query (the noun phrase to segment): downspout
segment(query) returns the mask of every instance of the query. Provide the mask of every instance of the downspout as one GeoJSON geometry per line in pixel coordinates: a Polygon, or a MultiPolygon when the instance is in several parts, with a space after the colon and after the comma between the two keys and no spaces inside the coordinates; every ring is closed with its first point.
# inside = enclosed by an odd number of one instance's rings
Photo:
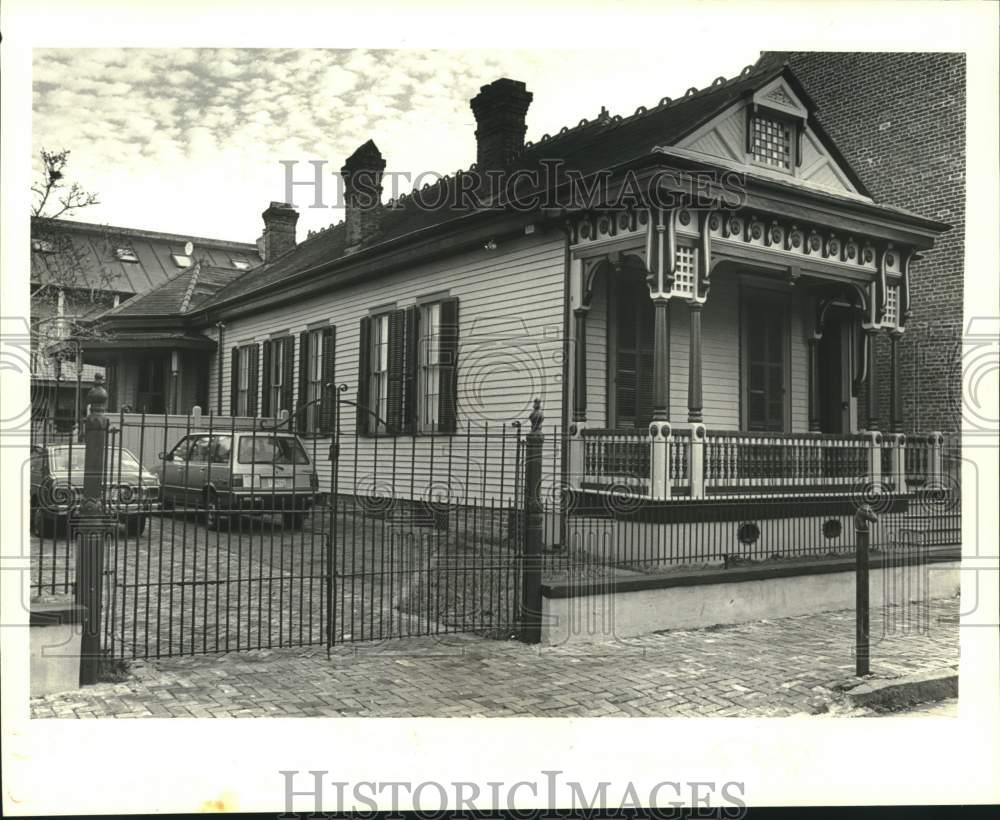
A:
{"type": "Polygon", "coordinates": [[[223,416],[223,401],[222,372],[224,357],[225,323],[220,321],[215,324],[218,330],[217,353],[217,373],[216,377],[217,385],[217,415],[223,416]]]}

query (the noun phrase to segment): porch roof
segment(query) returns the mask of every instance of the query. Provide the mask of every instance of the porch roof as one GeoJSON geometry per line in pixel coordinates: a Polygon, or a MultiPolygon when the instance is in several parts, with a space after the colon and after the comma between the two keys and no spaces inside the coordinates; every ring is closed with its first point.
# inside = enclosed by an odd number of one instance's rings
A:
{"type": "Polygon", "coordinates": [[[123,351],[139,349],[190,350],[214,351],[217,345],[215,341],[199,333],[191,331],[180,331],[176,332],[152,330],[148,331],[135,330],[112,333],[106,336],[98,338],[80,339],[79,345],[86,361],[87,354],[92,352],[123,351]]]}

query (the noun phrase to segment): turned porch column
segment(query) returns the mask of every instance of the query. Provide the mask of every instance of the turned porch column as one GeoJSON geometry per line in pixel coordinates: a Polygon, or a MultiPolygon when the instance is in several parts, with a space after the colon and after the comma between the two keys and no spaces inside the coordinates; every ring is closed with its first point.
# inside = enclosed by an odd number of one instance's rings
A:
{"type": "Polygon", "coordinates": [[[900,387],[899,383],[898,334],[891,332],[890,337],[890,428],[893,433],[902,433],[901,404],[899,400],[900,387]]]}
{"type": "Polygon", "coordinates": [[[808,428],[810,432],[821,432],[821,422],[819,412],[820,405],[819,382],[819,340],[814,337],[807,340],[808,352],[808,428]]]}
{"type": "Polygon", "coordinates": [[[667,421],[669,417],[669,298],[659,297],[654,297],[654,363],[653,408],[652,420],[656,422],[667,421]]]}
{"type": "Polygon", "coordinates": [[[701,324],[703,304],[697,301],[691,301],[689,305],[689,329],[688,410],[688,422],[694,424],[703,422],[702,361],[701,324]]]}
{"type": "Polygon", "coordinates": [[[867,400],[868,430],[878,430],[880,426],[879,410],[877,393],[878,387],[876,372],[876,338],[877,330],[865,328],[867,343],[867,400]]]}
{"type": "Polygon", "coordinates": [[[572,418],[574,422],[585,422],[587,418],[586,354],[586,320],[588,309],[584,307],[579,307],[574,310],[575,323],[574,370],[574,402],[572,418]]]}

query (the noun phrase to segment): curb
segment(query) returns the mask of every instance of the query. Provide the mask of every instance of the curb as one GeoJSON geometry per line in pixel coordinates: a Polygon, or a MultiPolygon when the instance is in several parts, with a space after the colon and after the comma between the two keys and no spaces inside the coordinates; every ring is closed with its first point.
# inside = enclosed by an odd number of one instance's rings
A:
{"type": "Polygon", "coordinates": [[[845,695],[852,706],[885,710],[895,710],[918,704],[938,701],[958,697],[958,672],[950,670],[937,670],[937,671],[899,678],[868,681],[846,691],[845,695]]]}

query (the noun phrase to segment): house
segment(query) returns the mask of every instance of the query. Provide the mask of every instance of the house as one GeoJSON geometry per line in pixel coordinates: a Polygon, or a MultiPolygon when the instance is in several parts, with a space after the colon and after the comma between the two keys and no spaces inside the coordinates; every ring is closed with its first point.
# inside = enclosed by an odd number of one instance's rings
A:
{"type": "Polygon", "coordinates": [[[92,385],[95,372],[103,372],[112,388],[111,407],[116,410],[123,404],[148,406],[162,412],[169,393],[169,374],[163,367],[150,367],[146,352],[135,350],[128,370],[116,371],[114,364],[94,361],[77,368],[76,342],[87,336],[88,343],[99,345],[99,338],[82,329],[89,319],[129,302],[132,298],[184,276],[197,259],[206,259],[235,275],[261,264],[257,245],[66,220],[33,217],[31,223],[31,300],[33,418],[51,420],[68,429],[75,425],[83,393],[92,385]],[[125,392],[124,378],[132,386],[125,392]]]}
{"type": "Polygon", "coordinates": [[[387,203],[380,201],[386,160],[369,140],[344,163],[346,220],[296,243],[294,207],[274,202],[264,212],[264,263],[230,278],[208,264],[100,316],[100,339],[80,339],[83,361],[128,370],[152,349],[177,373],[176,410],[204,412],[219,425],[245,415],[285,419],[324,455],[317,466],[322,487],[364,496],[465,499],[511,494],[519,430],[537,397],[546,418],[546,493],[569,489],[594,503],[623,493],[652,505],[739,499],[852,494],[872,485],[901,494],[934,474],[936,436],[908,454],[897,345],[914,319],[910,269],[949,226],[876,199],[818,121],[814,102],[789,66],[762,61],[734,77],[624,116],[601,113],[533,143],[525,143],[525,114],[533,99],[523,83],[500,78],[471,100],[477,124],[475,166],[387,203]],[[887,363],[875,356],[882,339],[889,345],[887,363]],[[437,477],[447,458],[446,487],[437,477]],[[886,384],[885,395],[865,385],[886,384]]]}

